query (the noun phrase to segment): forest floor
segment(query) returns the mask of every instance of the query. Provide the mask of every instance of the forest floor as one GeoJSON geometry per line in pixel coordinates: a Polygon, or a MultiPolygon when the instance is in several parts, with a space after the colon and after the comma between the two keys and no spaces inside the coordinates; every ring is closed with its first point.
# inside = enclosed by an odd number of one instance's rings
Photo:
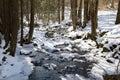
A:
{"type": "MultiPolygon", "coordinates": [[[[116,15],[116,11],[99,11],[98,18],[98,29],[97,27],[98,36],[96,40],[100,45],[101,43],[101,47],[97,48],[96,43],[95,41],[92,41],[88,35],[91,31],[90,24],[89,22],[85,29],[79,28],[74,32],[73,30],[72,32],[72,26],[68,26],[67,24],[71,21],[68,16],[68,11],[66,11],[66,17],[64,21],[59,24],[56,23],[48,25],[43,25],[40,21],[36,21],[39,23],[39,27],[36,27],[34,31],[33,39],[33,43],[29,44],[24,44],[22,48],[18,43],[17,47],[16,56],[12,57],[7,54],[1,54],[5,51],[1,47],[5,45],[4,40],[2,42],[0,50],[0,80],[52,80],[103,80],[103,75],[110,74],[108,75],[114,74],[118,74],[120,70],[119,62],[120,54],[120,25],[116,25],[114,24],[116,15]]],[[[24,30],[24,31],[26,35],[29,30],[26,26],[24,30]]]]}

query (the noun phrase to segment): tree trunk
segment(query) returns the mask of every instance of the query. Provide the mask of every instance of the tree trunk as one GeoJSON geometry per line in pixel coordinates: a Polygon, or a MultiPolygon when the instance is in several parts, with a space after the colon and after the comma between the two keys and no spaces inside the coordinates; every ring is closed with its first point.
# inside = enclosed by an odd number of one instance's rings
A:
{"type": "Polygon", "coordinates": [[[72,18],[72,16],[73,12],[72,14],[73,10],[73,2],[72,1],[74,0],[70,0],[71,9],[70,16],[71,20],[72,18]]]}
{"type": "Polygon", "coordinates": [[[98,26],[98,10],[99,0],[96,0],[95,3],[95,17],[96,29],[98,26]]]}
{"type": "Polygon", "coordinates": [[[84,0],[80,0],[79,5],[78,15],[79,21],[79,26],[82,26],[82,1],[84,0]]]}
{"type": "Polygon", "coordinates": [[[57,10],[58,16],[58,22],[60,25],[60,0],[58,0],[57,5],[58,3],[58,12],[57,10]]]}
{"type": "Polygon", "coordinates": [[[32,38],[34,29],[34,8],[35,10],[34,5],[34,0],[30,0],[31,6],[31,15],[30,19],[31,17],[30,23],[30,27],[28,39],[28,43],[31,43],[32,38]]]}
{"type": "Polygon", "coordinates": [[[76,26],[77,23],[77,0],[71,0],[71,11],[72,19],[73,27],[73,31],[77,30],[76,29],[77,24],[76,26]]]}
{"type": "Polygon", "coordinates": [[[16,47],[17,41],[17,37],[19,26],[19,15],[18,17],[19,11],[18,13],[19,8],[19,4],[18,0],[9,0],[10,8],[10,55],[14,56],[15,54],[16,47]]]}
{"type": "Polygon", "coordinates": [[[1,0],[0,5],[0,31],[3,35],[4,30],[3,32],[3,26],[2,28],[3,24],[2,20],[3,16],[3,0],[1,0]]]}
{"type": "Polygon", "coordinates": [[[23,46],[23,0],[21,0],[21,40],[20,45],[23,46]]]}
{"type": "Polygon", "coordinates": [[[30,12],[29,8],[31,8],[29,6],[30,0],[26,0],[26,18],[29,23],[30,19],[29,16],[30,12]]]}
{"type": "Polygon", "coordinates": [[[120,22],[120,0],[119,0],[118,9],[116,20],[115,24],[119,24],[120,22]]]}
{"type": "Polygon", "coordinates": [[[84,0],[84,17],[83,28],[86,27],[86,26],[88,22],[89,8],[88,10],[89,5],[88,7],[89,2],[88,4],[89,0],[84,0]]]}
{"type": "Polygon", "coordinates": [[[64,20],[64,16],[65,4],[65,0],[62,0],[62,20],[64,20]]]}
{"type": "Polygon", "coordinates": [[[97,4],[98,0],[91,0],[90,9],[91,9],[90,13],[91,12],[90,16],[91,14],[91,27],[92,25],[91,30],[92,39],[95,40],[95,37],[97,34],[96,30],[97,26],[97,12],[98,8],[97,10],[98,2],[97,4]]]}
{"type": "Polygon", "coordinates": [[[3,34],[5,35],[5,43],[6,41],[4,48],[4,49],[7,48],[8,44],[9,44],[10,36],[10,19],[11,21],[10,16],[10,5],[9,0],[3,0],[3,10],[2,17],[3,15],[2,19],[3,25],[3,32],[4,30],[3,34]]]}
{"type": "Polygon", "coordinates": [[[114,0],[111,0],[111,8],[114,8],[114,0]]]}

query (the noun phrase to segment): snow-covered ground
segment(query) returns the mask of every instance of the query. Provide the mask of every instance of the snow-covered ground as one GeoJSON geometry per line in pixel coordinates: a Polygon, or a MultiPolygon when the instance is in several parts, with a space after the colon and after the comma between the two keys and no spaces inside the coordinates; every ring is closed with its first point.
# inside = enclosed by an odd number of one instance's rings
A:
{"type": "MultiPolygon", "coordinates": [[[[21,56],[20,57],[19,52],[22,48],[21,46],[17,46],[16,56],[14,57],[10,56],[7,54],[3,54],[4,52],[4,50],[0,48],[0,80],[28,80],[28,74],[29,76],[31,72],[33,68],[32,69],[32,64],[30,62],[30,58],[28,57],[21,56]]],[[[4,42],[3,40],[2,42],[4,42]]]]}
{"type": "MultiPolygon", "coordinates": [[[[92,80],[94,79],[99,80],[103,80],[103,75],[108,74],[118,74],[120,70],[120,66],[118,66],[119,61],[120,57],[120,25],[116,25],[114,24],[116,17],[116,11],[99,11],[98,16],[98,25],[99,25],[97,30],[98,34],[97,41],[104,46],[100,48],[96,48],[96,43],[93,41],[89,39],[83,40],[83,38],[85,38],[87,34],[91,32],[90,23],[88,23],[87,27],[84,29],[79,28],[76,32],[71,32],[72,26],[68,26],[64,24],[70,21],[69,16],[68,18],[69,14],[66,10],[66,17],[64,21],[60,24],[55,23],[45,27],[46,26],[42,26],[34,29],[34,36],[33,43],[29,44],[29,45],[24,44],[23,48],[18,44],[16,49],[16,56],[12,57],[7,54],[2,54],[4,53],[4,49],[2,48],[5,43],[3,39],[2,42],[0,50],[0,80],[28,80],[30,75],[31,80],[38,80],[35,78],[35,79],[32,77],[37,77],[39,80],[43,80],[46,76],[48,79],[46,80],[92,80]],[[86,65],[86,70],[90,66],[91,66],[89,71],[88,72],[84,72],[84,75],[80,74],[79,68],[82,70],[80,71],[87,71],[82,69],[81,68],[85,67],[82,65],[86,65]],[[108,32],[106,33],[101,38],[99,34],[99,33],[104,31],[108,32]],[[103,47],[106,48],[109,50],[107,51],[103,52],[103,47]],[[50,32],[50,35],[45,33],[50,32]],[[76,69],[75,65],[79,67],[76,69]],[[47,31],[47,29],[51,30],[52,31],[47,31]],[[78,62],[80,65],[78,66],[78,62]],[[74,72],[74,74],[70,73],[74,72]],[[60,74],[58,72],[59,70],[60,74]],[[87,76],[89,77],[84,77],[87,76]]],[[[25,33],[29,31],[27,27],[24,29],[25,33]]],[[[1,34],[0,37],[4,37],[1,34]]]]}

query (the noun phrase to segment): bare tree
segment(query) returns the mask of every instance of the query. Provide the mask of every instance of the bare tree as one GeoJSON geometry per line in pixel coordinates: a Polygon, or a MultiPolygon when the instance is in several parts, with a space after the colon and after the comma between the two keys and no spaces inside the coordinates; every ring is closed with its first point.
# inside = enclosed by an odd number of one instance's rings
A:
{"type": "Polygon", "coordinates": [[[32,39],[34,28],[34,9],[35,9],[34,5],[35,7],[34,2],[36,0],[30,0],[31,6],[31,15],[30,19],[31,17],[30,23],[30,27],[28,39],[28,43],[30,43],[32,39]]]}
{"type": "Polygon", "coordinates": [[[9,18],[10,23],[9,21],[10,30],[10,34],[9,32],[10,36],[10,45],[9,49],[10,51],[10,55],[14,56],[15,54],[17,41],[17,37],[19,26],[19,10],[18,12],[19,8],[19,4],[18,0],[8,0],[9,2],[9,14],[10,20],[9,18]]]}
{"type": "Polygon", "coordinates": [[[0,5],[0,32],[3,33],[3,28],[2,30],[3,26],[2,28],[2,22],[3,14],[2,16],[3,8],[3,0],[1,0],[0,5]]]}
{"type": "Polygon", "coordinates": [[[71,0],[71,14],[73,26],[73,30],[75,31],[76,29],[77,24],[76,26],[77,23],[77,0],[71,0]]]}
{"type": "Polygon", "coordinates": [[[24,5],[23,0],[20,0],[21,4],[20,6],[21,8],[21,40],[20,45],[23,46],[23,5],[24,7],[23,3],[24,5]]]}
{"type": "Polygon", "coordinates": [[[91,27],[92,25],[91,30],[92,39],[94,40],[96,35],[97,35],[96,29],[97,27],[98,22],[97,18],[97,14],[98,10],[97,12],[98,8],[97,10],[98,6],[98,0],[91,0],[90,4],[90,8],[91,22],[91,27]]]}
{"type": "Polygon", "coordinates": [[[57,12],[58,14],[58,22],[60,25],[60,0],[58,0],[57,5],[58,3],[58,8],[57,6],[58,10],[57,12]]]}
{"type": "Polygon", "coordinates": [[[26,9],[25,7],[26,11],[26,18],[29,23],[30,20],[30,16],[29,18],[30,10],[30,0],[26,0],[26,9]]]}
{"type": "Polygon", "coordinates": [[[78,15],[79,21],[79,26],[82,26],[82,4],[83,0],[80,0],[79,5],[78,15]]]}
{"type": "Polygon", "coordinates": [[[87,25],[89,18],[88,20],[89,16],[89,0],[84,0],[84,19],[83,24],[83,28],[86,27],[86,23],[87,25]]]}
{"type": "Polygon", "coordinates": [[[116,20],[115,24],[119,24],[120,22],[120,0],[119,1],[118,6],[118,10],[116,20]]]}
{"type": "Polygon", "coordinates": [[[65,4],[65,0],[62,0],[61,5],[62,3],[62,20],[64,20],[64,16],[65,4]]]}
{"type": "Polygon", "coordinates": [[[9,0],[2,0],[3,4],[2,6],[3,6],[3,9],[2,9],[2,24],[4,25],[2,27],[3,27],[3,31],[2,31],[5,36],[5,41],[6,42],[4,47],[4,49],[7,48],[8,44],[9,44],[9,40],[10,40],[10,16],[8,14],[11,13],[9,12],[10,10],[9,9],[10,9],[10,4],[9,4],[9,0]],[[4,26],[4,27],[3,27],[4,26]]]}
{"type": "Polygon", "coordinates": [[[114,8],[114,5],[115,1],[113,0],[111,0],[111,8],[114,8]]]}

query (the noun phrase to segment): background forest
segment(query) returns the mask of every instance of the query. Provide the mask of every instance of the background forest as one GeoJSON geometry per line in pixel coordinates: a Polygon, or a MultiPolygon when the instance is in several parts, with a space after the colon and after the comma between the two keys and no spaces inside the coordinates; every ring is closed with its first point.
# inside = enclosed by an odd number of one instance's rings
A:
{"type": "Polygon", "coordinates": [[[19,78],[22,80],[114,80],[119,80],[120,78],[119,74],[120,68],[120,37],[120,0],[1,0],[0,3],[0,80],[15,80],[19,78]],[[41,72],[36,72],[39,70],[41,72]]]}

